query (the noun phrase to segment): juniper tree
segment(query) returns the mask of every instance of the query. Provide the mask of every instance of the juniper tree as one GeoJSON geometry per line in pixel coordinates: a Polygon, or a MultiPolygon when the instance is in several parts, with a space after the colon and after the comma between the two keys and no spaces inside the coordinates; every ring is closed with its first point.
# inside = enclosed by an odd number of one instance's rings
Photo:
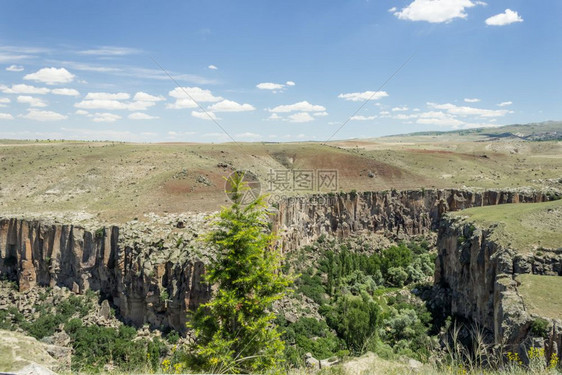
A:
{"type": "Polygon", "coordinates": [[[281,258],[280,252],[275,246],[275,236],[269,232],[265,200],[263,196],[259,196],[246,205],[241,204],[242,199],[249,188],[243,181],[244,173],[234,173],[229,180],[231,187],[230,196],[234,203],[229,207],[224,207],[216,217],[216,226],[206,239],[219,251],[217,257],[207,269],[206,281],[215,286],[212,298],[209,302],[200,306],[188,324],[194,330],[196,339],[192,349],[193,365],[201,370],[217,373],[247,373],[277,370],[283,360],[284,344],[274,323],[275,315],[271,308],[273,302],[281,298],[287,291],[291,283],[291,278],[280,272],[281,258]]]}

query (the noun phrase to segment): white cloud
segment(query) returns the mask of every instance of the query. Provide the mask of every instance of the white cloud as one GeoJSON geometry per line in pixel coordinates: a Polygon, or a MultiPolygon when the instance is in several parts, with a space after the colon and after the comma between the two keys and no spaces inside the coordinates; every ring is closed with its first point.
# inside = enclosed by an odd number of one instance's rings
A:
{"type": "Polygon", "coordinates": [[[47,103],[43,100],[38,98],[36,98],[29,96],[18,96],[17,98],[17,102],[20,103],[28,104],[32,107],[46,107],[47,103]]]}
{"type": "Polygon", "coordinates": [[[116,110],[122,110],[130,108],[127,103],[116,100],[96,99],[94,100],[84,100],[73,105],[77,108],[90,109],[95,109],[116,110]]]}
{"type": "Polygon", "coordinates": [[[50,92],[50,89],[46,88],[41,88],[29,85],[23,84],[16,84],[11,86],[11,88],[1,85],[0,84],[0,89],[3,93],[12,94],[46,94],[50,92]]]}
{"type": "Polygon", "coordinates": [[[257,140],[255,139],[260,139],[263,137],[260,135],[255,133],[247,132],[243,132],[245,133],[240,133],[235,135],[236,138],[250,139],[257,140]]]}
{"type": "Polygon", "coordinates": [[[313,116],[318,117],[324,117],[329,115],[327,111],[326,113],[325,111],[323,112],[316,112],[312,113],[313,116]]]}
{"type": "Polygon", "coordinates": [[[0,107],[4,107],[12,101],[8,98],[0,98],[0,107]]]}
{"type": "Polygon", "coordinates": [[[156,103],[152,101],[138,101],[128,102],[116,100],[102,99],[95,99],[91,100],[84,100],[75,104],[75,108],[90,109],[119,110],[141,111],[145,110],[150,107],[154,106],[156,103]]]}
{"type": "Polygon", "coordinates": [[[213,70],[218,70],[218,67],[214,65],[210,65],[209,64],[208,69],[213,70]]]}
{"type": "Polygon", "coordinates": [[[388,12],[393,13],[397,11],[397,8],[395,7],[391,7],[393,8],[388,9],[388,12]]]}
{"type": "Polygon", "coordinates": [[[208,110],[214,112],[235,112],[254,111],[255,107],[251,105],[246,103],[244,104],[240,104],[234,101],[224,99],[226,100],[221,101],[208,107],[208,110]]]}
{"type": "Polygon", "coordinates": [[[470,103],[474,103],[479,102],[482,100],[478,98],[466,98],[465,97],[464,102],[470,103]]]}
{"type": "Polygon", "coordinates": [[[11,115],[12,114],[7,113],[0,113],[0,120],[11,120],[15,118],[11,115]]]}
{"type": "Polygon", "coordinates": [[[372,120],[376,119],[376,116],[371,116],[355,115],[350,118],[350,121],[365,121],[372,120]]]}
{"type": "Polygon", "coordinates": [[[141,53],[143,51],[133,48],[122,47],[108,46],[103,46],[96,49],[92,49],[80,51],[77,53],[84,55],[89,55],[110,56],[122,56],[141,53]]]}
{"type": "Polygon", "coordinates": [[[463,116],[469,116],[492,117],[500,117],[504,116],[509,113],[512,113],[512,111],[506,110],[494,110],[477,108],[473,107],[463,106],[457,106],[449,103],[443,104],[429,103],[427,105],[436,109],[445,110],[451,114],[463,116]]]}
{"type": "Polygon", "coordinates": [[[285,84],[288,86],[294,86],[296,85],[294,81],[287,81],[285,84]]]}
{"type": "Polygon", "coordinates": [[[381,99],[381,98],[389,96],[387,92],[383,91],[366,91],[362,92],[339,94],[337,97],[349,101],[354,101],[377,100],[381,99]]]}
{"type": "Polygon", "coordinates": [[[92,121],[97,122],[114,122],[122,118],[121,116],[111,113],[95,113],[92,117],[92,121]]]}
{"type": "Polygon", "coordinates": [[[79,115],[88,115],[89,113],[88,111],[82,110],[76,110],[75,113],[79,115]]]}
{"type": "Polygon", "coordinates": [[[157,103],[153,101],[135,101],[133,102],[126,103],[127,107],[128,110],[133,111],[143,111],[155,105],[157,103]]]}
{"type": "Polygon", "coordinates": [[[29,109],[27,115],[21,115],[20,117],[32,120],[39,121],[58,121],[67,119],[68,117],[59,113],[51,111],[45,111],[33,109],[29,109]]]}
{"type": "Polygon", "coordinates": [[[512,101],[505,101],[500,103],[497,105],[501,107],[509,106],[513,104],[512,101]]]}
{"type": "Polygon", "coordinates": [[[319,105],[313,105],[306,101],[303,101],[289,105],[281,105],[273,108],[268,110],[271,112],[276,113],[284,113],[296,111],[305,112],[326,112],[326,107],[319,105]]]}
{"type": "Polygon", "coordinates": [[[312,116],[307,112],[299,112],[288,116],[288,120],[291,122],[298,123],[303,123],[307,122],[314,121],[314,117],[312,116]]]}
{"type": "Polygon", "coordinates": [[[150,115],[145,113],[139,112],[135,112],[128,115],[129,120],[130,119],[137,120],[146,120],[157,119],[160,117],[150,115]]]}
{"type": "Polygon", "coordinates": [[[194,117],[205,120],[216,120],[218,119],[215,114],[211,112],[193,111],[192,110],[191,115],[194,117]]]}
{"type": "Polygon", "coordinates": [[[68,88],[59,88],[57,89],[53,89],[51,92],[52,94],[68,96],[79,96],[80,94],[77,90],[68,88]]]}
{"type": "Polygon", "coordinates": [[[479,1],[463,0],[415,0],[400,11],[395,11],[394,15],[400,19],[412,21],[426,21],[432,23],[450,22],[456,18],[460,18],[463,19],[467,17],[465,10],[472,7],[486,4],[479,1]]]}
{"type": "Polygon", "coordinates": [[[267,119],[268,120],[282,120],[283,118],[276,113],[272,113],[267,119]]]}
{"type": "Polygon", "coordinates": [[[255,86],[258,88],[264,90],[279,90],[284,88],[285,86],[286,85],[282,84],[267,82],[263,82],[265,83],[260,83],[255,86]]]}
{"type": "Polygon", "coordinates": [[[10,65],[4,70],[14,72],[20,72],[24,70],[24,68],[23,66],[15,65],[10,65]]]}
{"type": "Polygon", "coordinates": [[[445,118],[437,117],[433,118],[429,117],[427,118],[420,118],[416,120],[416,123],[421,124],[427,125],[448,126],[457,127],[461,126],[465,124],[464,122],[453,117],[443,117],[445,118]]]}
{"type": "Polygon", "coordinates": [[[73,81],[76,76],[64,68],[56,68],[52,67],[50,68],[43,68],[36,72],[25,75],[23,79],[26,80],[31,80],[48,84],[55,84],[68,83],[73,81]]]}
{"type": "Polygon", "coordinates": [[[218,102],[224,99],[219,96],[214,96],[210,90],[202,89],[198,87],[178,87],[173,90],[169,92],[169,97],[170,96],[176,99],[176,103],[168,104],[167,108],[175,109],[190,108],[196,108],[198,107],[197,103],[208,102],[218,102]]]}
{"type": "Polygon", "coordinates": [[[155,102],[167,100],[162,96],[154,96],[144,92],[137,92],[134,96],[133,100],[138,101],[153,101],[155,102]]]}
{"type": "Polygon", "coordinates": [[[507,25],[518,22],[523,22],[523,18],[519,15],[517,11],[513,11],[507,8],[504,13],[497,14],[485,20],[486,25],[498,26],[502,26],[507,25]]]}
{"type": "Polygon", "coordinates": [[[396,107],[392,108],[392,110],[393,112],[408,111],[409,108],[407,106],[404,106],[400,107],[396,107]]]}
{"type": "Polygon", "coordinates": [[[115,93],[95,92],[91,92],[93,93],[88,93],[85,98],[87,100],[125,100],[130,98],[130,94],[121,92],[119,93],[115,93]]]}

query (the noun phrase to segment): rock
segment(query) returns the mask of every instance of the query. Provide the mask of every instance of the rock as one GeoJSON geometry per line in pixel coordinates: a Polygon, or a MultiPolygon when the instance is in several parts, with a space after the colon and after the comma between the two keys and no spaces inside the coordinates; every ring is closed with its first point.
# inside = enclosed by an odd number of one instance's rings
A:
{"type": "Polygon", "coordinates": [[[33,363],[16,372],[15,374],[20,375],[56,375],[56,373],[50,370],[35,363],[33,363]]]}
{"type": "Polygon", "coordinates": [[[109,304],[108,300],[104,300],[101,304],[98,311],[98,316],[103,319],[109,319],[111,316],[111,308],[109,304]]]}

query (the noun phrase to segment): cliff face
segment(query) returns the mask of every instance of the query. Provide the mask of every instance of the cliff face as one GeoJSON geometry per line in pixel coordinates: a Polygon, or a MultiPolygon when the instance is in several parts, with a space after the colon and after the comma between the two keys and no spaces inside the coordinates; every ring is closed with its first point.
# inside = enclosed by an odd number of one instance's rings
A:
{"type": "Polygon", "coordinates": [[[478,206],[483,206],[510,203],[542,202],[548,199],[543,193],[508,192],[496,191],[475,192],[449,189],[451,190],[426,190],[350,193],[344,193],[332,195],[318,195],[307,198],[290,198],[280,203],[279,212],[276,218],[276,226],[281,236],[284,250],[289,251],[310,243],[323,234],[345,237],[353,232],[368,231],[372,232],[381,231],[401,232],[411,235],[421,234],[437,229],[440,219],[445,212],[478,206]]]}
{"type": "MultiPolygon", "coordinates": [[[[20,290],[25,292],[36,285],[68,287],[78,294],[90,289],[98,291],[114,305],[125,320],[136,325],[148,323],[157,327],[171,327],[182,332],[185,328],[186,311],[195,308],[210,297],[210,287],[203,282],[205,256],[191,256],[200,253],[200,244],[195,240],[207,220],[202,215],[197,225],[189,227],[184,219],[174,219],[173,229],[162,236],[153,232],[150,224],[133,228],[112,226],[94,230],[75,225],[51,224],[47,222],[10,218],[0,218],[0,276],[18,281],[20,290]]],[[[436,228],[443,213],[470,207],[506,203],[537,202],[548,199],[541,193],[502,192],[490,191],[479,193],[456,190],[425,190],[419,191],[350,193],[287,199],[281,203],[274,223],[279,232],[284,250],[289,251],[310,243],[323,234],[345,237],[353,232],[370,231],[385,231],[402,232],[412,235],[425,233],[436,228]]],[[[454,263],[443,266],[456,267],[454,263]]],[[[483,302],[486,296],[478,296],[483,302]]]]}
{"type": "Polygon", "coordinates": [[[562,347],[561,322],[550,319],[552,328],[546,337],[537,337],[531,333],[531,324],[534,319],[539,317],[528,310],[518,289],[519,284],[516,280],[517,275],[527,273],[556,276],[562,275],[562,255],[552,252],[539,253],[540,255],[529,253],[524,254],[500,245],[490,237],[494,228],[482,229],[469,222],[465,222],[453,217],[445,217],[441,222],[438,235],[438,257],[436,263],[435,284],[444,289],[447,295],[446,300],[451,313],[474,322],[492,334],[494,344],[509,344],[507,350],[518,352],[525,358],[527,346],[545,347],[548,359],[553,352],[558,354],[562,347]]]}
{"type": "Polygon", "coordinates": [[[64,286],[77,293],[83,293],[89,289],[98,291],[114,305],[125,320],[136,325],[147,323],[160,327],[171,327],[181,331],[185,329],[186,309],[197,306],[208,298],[210,290],[208,286],[202,282],[203,263],[186,260],[180,261],[166,261],[147,254],[147,250],[123,245],[120,236],[120,228],[113,226],[92,231],[77,226],[45,223],[18,219],[0,219],[0,275],[9,277],[18,281],[20,291],[24,292],[39,284],[45,286],[64,286]]]}

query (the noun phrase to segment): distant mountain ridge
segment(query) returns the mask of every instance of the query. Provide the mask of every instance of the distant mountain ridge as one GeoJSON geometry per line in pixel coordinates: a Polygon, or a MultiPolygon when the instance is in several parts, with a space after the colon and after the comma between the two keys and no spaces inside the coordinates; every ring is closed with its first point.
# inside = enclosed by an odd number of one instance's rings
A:
{"type": "Polygon", "coordinates": [[[380,138],[405,137],[428,136],[479,136],[489,140],[496,139],[516,139],[534,141],[562,140],[562,121],[549,121],[545,122],[524,124],[515,124],[502,126],[495,128],[483,128],[467,129],[448,131],[434,131],[418,132],[396,135],[386,136],[380,138]]]}

